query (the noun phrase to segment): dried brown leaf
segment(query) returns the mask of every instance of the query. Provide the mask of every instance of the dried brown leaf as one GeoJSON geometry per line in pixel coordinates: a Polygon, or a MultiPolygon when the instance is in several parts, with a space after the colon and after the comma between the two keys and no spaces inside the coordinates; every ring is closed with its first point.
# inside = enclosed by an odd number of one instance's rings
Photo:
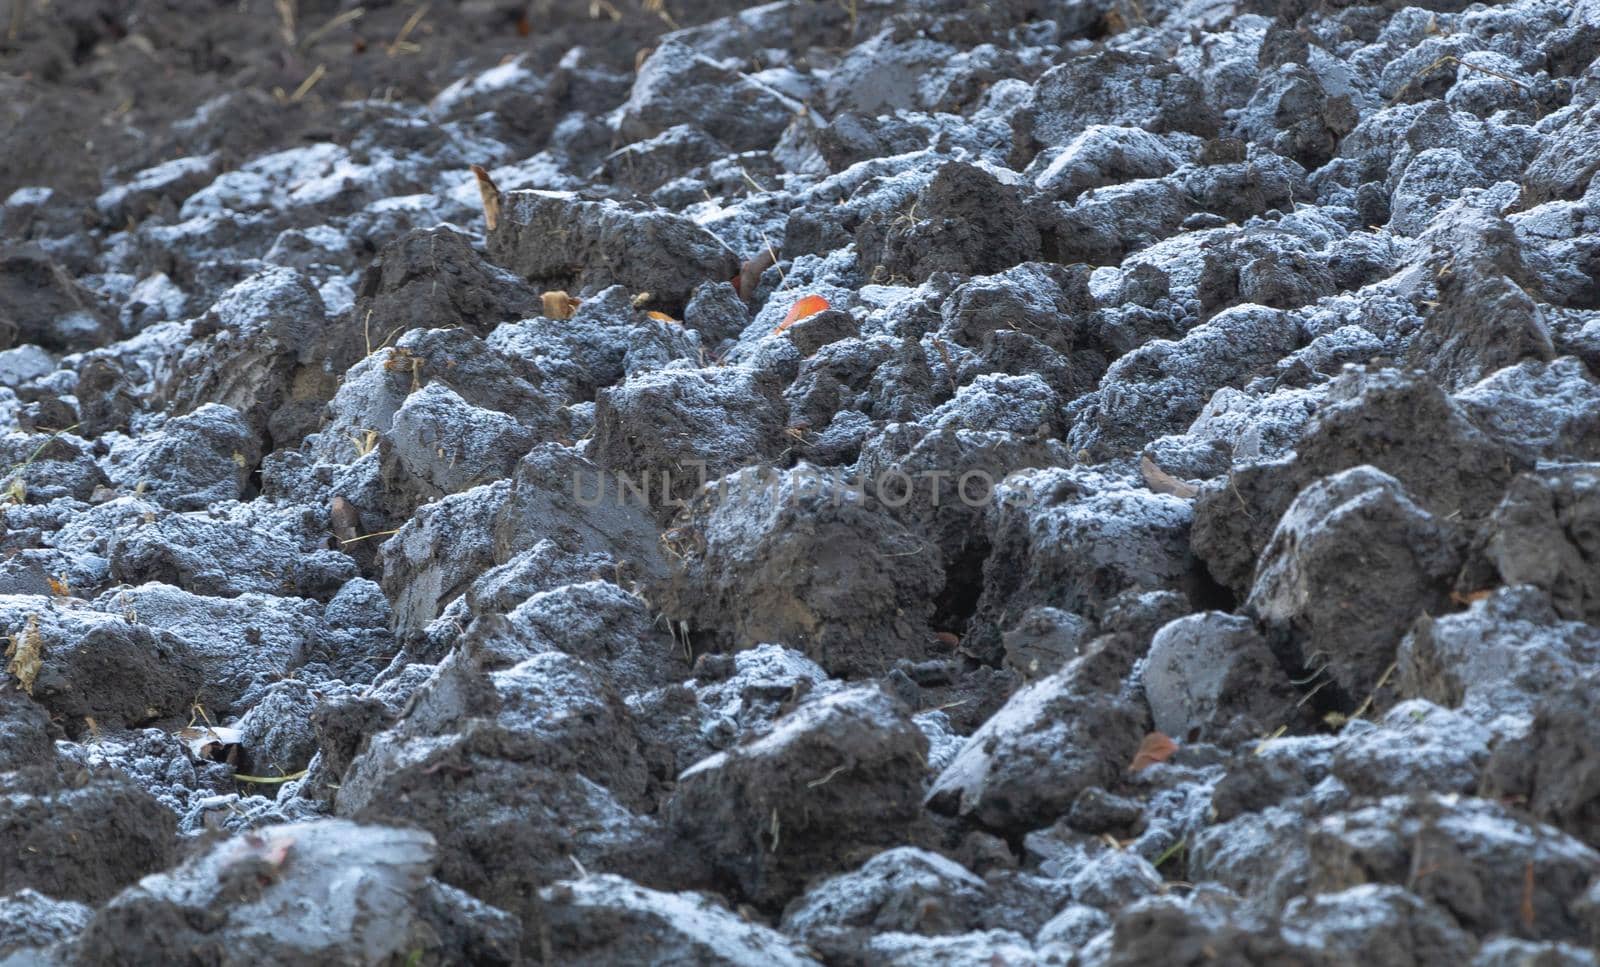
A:
{"type": "Polygon", "coordinates": [[[1153,731],[1144,737],[1129,767],[1129,771],[1137,772],[1168,759],[1177,751],[1178,745],[1168,736],[1158,731],[1153,731]]]}
{"type": "Polygon", "coordinates": [[[383,365],[385,370],[391,372],[409,372],[413,370],[418,360],[409,350],[403,347],[392,347],[383,365]]]}
{"type": "Polygon", "coordinates": [[[501,195],[486,169],[479,165],[473,164],[470,168],[477,182],[484,211],[487,229],[491,232],[496,230],[500,215],[500,205],[501,195]]]}
{"type": "Polygon", "coordinates": [[[31,615],[21,633],[12,638],[4,654],[9,660],[6,671],[17,679],[20,687],[31,696],[37,676],[42,667],[43,647],[43,637],[39,629],[38,615],[31,615]]]}
{"type": "Polygon", "coordinates": [[[356,507],[343,496],[334,496],[331,501],[330,512],[331,529],[335,537],[343,543],[354,540],[358,534],[360,523],[359,513],[356,507]]]}
{"type": "Polygon", "coordinates": [[[545,291],[541,296],[544,315],[549,318],[559,320],[571,319],[581,301],[560,290],[545,291]]]}
{"type": "Polygon", "coordinates": [[[733,280],[736,291],[741,298],[748,299],[753,297],[761,277],[765,270],[775,264],[776,258],[770,245],[753,258],[743,262],[739,273],[733,280]]]}
{"type": "Polygon", "coordinates": [[[1198,488],[1169,474],[1156,465],[1148,455],[1143,455],[1140,462],[1140,469],[1148,488],[1154,492],[1172,495],[1185,499],[1194,498],[1199,493],[1198,488]]]}

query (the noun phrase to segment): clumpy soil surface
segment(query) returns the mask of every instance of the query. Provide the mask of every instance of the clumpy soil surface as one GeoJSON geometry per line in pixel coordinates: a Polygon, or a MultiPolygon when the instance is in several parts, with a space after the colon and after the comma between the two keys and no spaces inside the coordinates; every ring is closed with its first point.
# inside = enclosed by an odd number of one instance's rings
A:
{"type": "Polygon", "coordinates": [[[831,0],[464,0],[0,0],[0,964],[556,964],[1596,967],[1600,913],[1600,0],[831,0]]]}

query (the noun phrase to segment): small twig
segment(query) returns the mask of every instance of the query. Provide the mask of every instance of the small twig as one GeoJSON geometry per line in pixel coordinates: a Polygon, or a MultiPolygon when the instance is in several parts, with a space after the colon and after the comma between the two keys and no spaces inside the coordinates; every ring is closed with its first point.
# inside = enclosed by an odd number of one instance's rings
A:
{"type": "Polygon", "coordinates": [[[806,784],[808,788],[816,788],[826,784],[838,775],[848,769],[849,765],[840,765],[831,770],[821,778],[810,781],[806,784]]]}
{"type": "Polygon", "coordinates": [[[1248,503],[1239,491],[1233,473],[1228,476],[1228,484],[1229,488],[1240,504],[1242,511],[1247,519],[1251,520],[1255,519],[1248,503]]]}
{"type": "MultiPolygon", "coordinates": [[[[760,234],[765,246],[765,254],[771,257],[771,265],[777,269],[780,277],[779,291],[783,291],[787,285],[786,275],[778,261],[778,256],[775,248],[763,230],[760,234]]],[[[753,295],[754,286],[750,288],[753,295]]]]}
{"type": "Polygon", "coordinates": [[[377,537],[391,536],[400,532],[400,528],[376,532],[340,541],[342,545],[350,544],[377,537]]]}
{"type": "Polygon", "coordinates": [[[280,19],[280,34],[286,46],[294,46],[296,29],[296,14],[297,0],[274,0],[280,19]]]}
{"type": "Polygon", "coordinates": [[[5,495],[13,498],[16,503],[24,503],[26,498],[26,483],[24,477],[27,471],[46,449],[61,436],[77,428],[81,424],[75,423],[53,433],[31,453],[27,459],[6,471],[6,477],[15,477],[5,490],[5,495]]]}
{"type": "Polygon", "coordinates": [[[303,48],[308,48],[332,30],[359,19],[364,16],[366,12],[364,7],[356,7],[340,13],[302,39],[299,46],[303,48]]]}
{"type": "Polygon", "coordinates": [[[1395,105],[1409,91],[1416,82],[1440,67],[1451,64],[1504,80],[1516,86],[1532,96],[1532,88],[1522,81],[1500,72],[1464,61],[1454,55],[1445,55],[1421,70],[1410,78],[1404,86],[1399,90],[1390,103],[1395,105]]]}
{"type": "Polygon", "coordinates": [[[50,436],[44,443],[39,445],[25,461],[12,470],[24,470],[36,460],[50,444],[62,435],[77,429],[80,423],[75,423],[55,431],[50,436]]]}
{"type": "Polygon", "coordinates": [[[325,64],[318,64],[316,67],[289,97],[290,103],[299,103],[311,90],[326,74],[327,70],[325,64]]]}
{"type": "Polygon", "coordinates": [[[1360,718],[1368,711],[1373,704],[1378,692],[1382,690],[1389,678],[1397,670],[1397,662],[1391,662],[1378,681],[1373,690],[1351,716],[1352,719],[1360,718]]]}
{"type": "Polygon", "coordinates": [[[280,777],[264,777],[240,774],[236,773],[233,777],[236,781],[259,784],[281,784],[301,778],[309,772],[306,768],[293,773],[284,775],[280,777]]]}
{"type": "Polygon", "coordinates": [[[1156,858],[1152,864],[1157,869],[1174,856],[1185,850],[1186,846],[1187,838],[1183,837],[1165,850],[1156,858]]]}
{"type": "Polygon", "coordinates": [[[10,15],[10,21],[7,32],[7,42],[15,42],[21,33],[26,7],[29,0],[12,0],[10,15]]]}
{"type": "Polygon", "coordinates": [[[765,193],[766,189],[759,185],[744,167],[741,163],[739,170],[743,180],[758,192],[765,193]]]}
{"type": "Polygon", "coordinates": [[[1269,743],[1285,734],[1288,729],[1287,723],[1280,726],[1262,739],[1255,749],[1253,754],[1259,756],[1264,753],[1269,743]]]}
{"type": "Polygon", "coordinates": [[[414,52],[420,49],[419,45],[408,43],[407,39],[410,35],[419,25],[429,10],[429,5],[423,4],[406,21],[395,38],[388,47],[388,55],[392,57],[402,52],[414,52]]]}
{"type": "Polygon", "coordinates": [[[1527,83],[1503,73],[1452,57],[1448,58],[1460,67],[1479,72],[1506,81],[1523,90],[1531,95],[1533,89],[1527,83]]]}
{"type": "Polygon", "coordinates": [[[461,777],[471,775],[474,770],[469,766],[442,761],[419,770],[420,775],[433,775],[443,771],[461,777]]]}
{"type": "Polygon", "coordinates": [[[1311,673],[1303,678],[1295,679],[1290,679],[1290,683],[1298,687],[1308,685],[1319,678],[1326,670],[1329,665],[1325,664],[1315,668],[1311,673]]]}
{"type": "Polygon", "coordinates": [[[702,226],[702,229],[716,241],[720,245],[737,259],[742,259],[740,253],[723,240],[708,228],[702,226]]]}
{"type": "Polygon", "coordinates": [[[681,29],[678,23],[666,8],[664,0],[642,0],[641,6],[644,11],[656,14],[670,29],[675,31],[681,29]]]}
{"type": "Polygon", "coordinates": [[[1296,702],[1296,707],[1303,706],[1320,691],[1331,683],[1333,679],[1327,679],[1318,684],[1304,695],[1296,702]]]}

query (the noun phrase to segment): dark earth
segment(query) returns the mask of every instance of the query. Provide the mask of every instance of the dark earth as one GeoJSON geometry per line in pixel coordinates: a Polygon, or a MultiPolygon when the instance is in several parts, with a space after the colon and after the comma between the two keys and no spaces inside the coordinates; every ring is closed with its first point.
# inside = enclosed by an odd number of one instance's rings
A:
{"type": "Polygon", "coordinates": [[[828,0],[744,7],[729,0],[4,0],[0,5],[0,784],[0,964],[555,964],[1595,967],[1600,929],[1600,0],[828,0]]]}

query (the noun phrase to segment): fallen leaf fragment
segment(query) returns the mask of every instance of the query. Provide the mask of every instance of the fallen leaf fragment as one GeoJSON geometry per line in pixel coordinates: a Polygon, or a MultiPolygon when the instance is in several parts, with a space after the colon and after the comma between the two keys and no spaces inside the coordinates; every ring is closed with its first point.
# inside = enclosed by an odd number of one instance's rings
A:
{"type": "Polygon", "coordinates": [[[1158,731],[1153,731],[1144,737],[1129,767],[1129,772],[1137,772],[1168,759],[1177,751],[1178,745],[1168,736],[1158,731]]]}
{"type": "Polygon", "coordinates": [[[774,333],[781,333],[795,323],[808,317],[828,309],[830,304],[820,296],[810,295],[802,298],[793,305],[780,325],[775,328],[774,333]]]}
{"type": "Polygon", "coordinates": [[[263,857],[273,868],[281,868],[287,860],[289,852],[294,842],[293,837],[284,837],[270,844],[263,852],[263,857]]]}
{"type": "Polygon", "coordinates": [[[562,290],[545,291],[541,296],[544,316],[552,319],[563,320],[571,319],[580,302],[562,290]]]}
{"type": "Polygon", "coordinates": [[[178,737],[188,748],[192,756],[197,760],[209,760],[213,758],[213,754],[219,747],[236,746],[242,742],[242,735],[238,729],[220,726],[199,725],[186,727],[179,730],[178,737]]]}
{"type": "Polygon", "coordinates": [[[1198,488],[1169,474],[1156,465],[1148,455],[1142,455],[1140,463],[1140,469],[1147,486],[1153,492],[1167,494],[1186,499],[1195,497],[1198,493],[1198,488]]]}
{"type": "Polygon", "coordinates": [[[281,871],[288,859],[296,838],[280,831],[270,831],[265,833],[251,833],[240,837],[229,844],[231,855],[228,862],[244,862],[253,865],[260,864],[266,868],[255,867],[261,886],[268,886],[281,871]]]}
{"type": "Polygon", "coordinates": [[[743,262],[739,274],[732,279],[737,295],[747,300],[755,294],[761,275],[776,262],[773,249],[769,247],[764,249],[753,258],[743,262]]]}
{"type": "Polygon", "coordinates": [[[655,310],[651,310],[646,313],[647,317],[653,320],[668,323],[676,324],[679,321],[666,313],[655,310]]]}
{"type": "Polygon", "coordinates": [[[492,180],[486,169],[479,165],[474,164],[469,167],[476,179],[484,209],[486,224],[489,231],[494,231],[498,224],[500,212],[500,192],[492,180]]]}
{"type": "Polygon", "coordinates": [[[951,385],[952,392],[958,391],[956,369],[952,358],[943,340],[936,336],[931,339],[934,346],[938,352],[945,369],[945,373],[951,385]]]}
{"type": "Polygon", "coordinates": [[[403,347],[391,347],[388,356],[383,364],[386,371],[395,372],[409,372],[413,370],[419,360],[409,350],[403,347]]]}
{"type": "Polygon", "coordinates": [[[9,661],[6,671],[17,679],[20,687],[31,696],[36,679],[42,666],[43,637],[39,630],[38,615],[31,615],[22,631],[11,639],[5,653],[9,661]]]}
{"type": "Polygon", "coordinates": [[[1535,890],[1535,871],[1533,861],[1528,861],[1525,866],[1522,897],[1520,909],[1520,916],[1525,929],[1532,931],[1536,924],[1536,911],[1534,902],[1535,890]]]}
{"type": "Polygon", "coordinates": [[[1493,594],[1494,589],[1483,589],[1466,593],[1455,591],[1450,592],[1450,599],[1453,603],[1463,606],[1469,606],[1475,602],[1487,599],[1493,594]]]}

